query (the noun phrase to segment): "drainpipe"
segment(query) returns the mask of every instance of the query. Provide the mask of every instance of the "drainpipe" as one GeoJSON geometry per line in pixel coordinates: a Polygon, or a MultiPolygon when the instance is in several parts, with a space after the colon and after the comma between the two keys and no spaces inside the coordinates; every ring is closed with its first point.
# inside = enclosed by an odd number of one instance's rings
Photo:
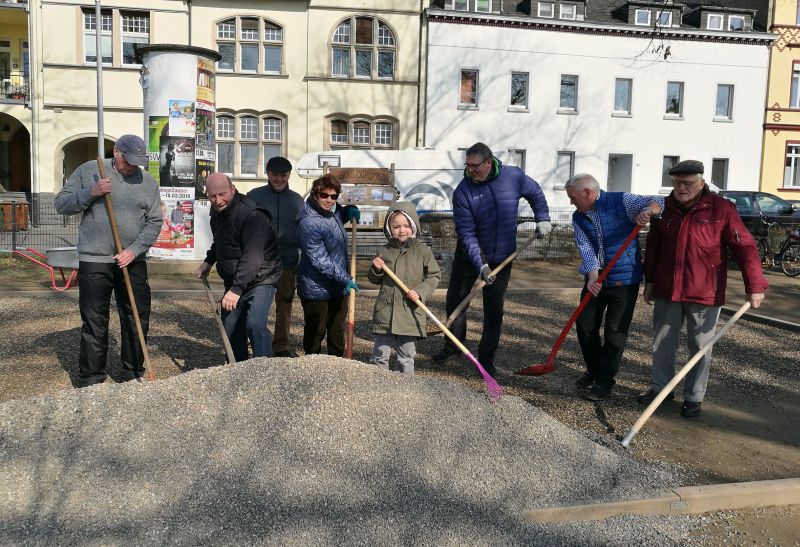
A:
{"type": "MultiPolygon", "coordinates": [[[[37,103],[36,99],[35,76],[38,56],[35,55],[38,41],[33,39],[33,32],[31,2],[25,2],[25,8],[27,15],[28,37],[29,70],[28,79],[29,89],[28,106],[31,111],[30,154],[31,168],[31,200],[34,201],[34,195],[38,193],[39,187],[37,173],[38,153],[37,155],[38,144],[36,126],[36,107],[37,103]]],[[[34,213],[38,218],[38,210],[36,206],[32,204],[34,213]]]]}
{"type": "Polygon", "coordinates": [[[427,107],[429,99],[429,95],[428,91],[429,87],[429,65],[428,61],[430,56],[429,47],[430,49],[430,35],[429,22],[425,16],[426,33],[425,31],[425,94],[424,105],[422,111],[423,121],[422,147],[428,146],[427,142],[427,107]]]}
{"type": "Polygon", "coordinates": [[[423,27],[425,22],[424,15],[424,0],[420,0],[420,19],[418,43],[418,66],[417,77],[418,81],[417,86],[417,97],[415,139],[415,146],[420,146],[420,134],[421,96],[423,51],[422,50],[423,27]]]}
{"type": "Polygon", "coordinates": [[[192,0],[186,0],[188,11],[188,45],[191,46],[192,44],[192,0]]]}

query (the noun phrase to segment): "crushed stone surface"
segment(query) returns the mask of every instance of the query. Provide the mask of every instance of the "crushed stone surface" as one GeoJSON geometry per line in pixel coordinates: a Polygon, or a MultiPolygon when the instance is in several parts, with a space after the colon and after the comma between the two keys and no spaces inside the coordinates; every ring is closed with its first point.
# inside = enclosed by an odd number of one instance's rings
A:
{"type": "Polygon", "coordinates": [[[687,517],[623,516],[595,522],[532,524],[523,519],[524,510],[651,496],[685,481],[677,468],[637,461],[619,447],[597,443],[516,397],[508,396],[492,406],[485,395],[461,384],[429,376],[406,377],[360,362],[326,356],[256,359],[233,365],[195,370],[153,383],[104,384],[86,389],[60,391],[0,404],[0,543],[30,545],[78,544],[116,544],[449,545],[683,545],[688,541],[690,522],[687,517]]]}

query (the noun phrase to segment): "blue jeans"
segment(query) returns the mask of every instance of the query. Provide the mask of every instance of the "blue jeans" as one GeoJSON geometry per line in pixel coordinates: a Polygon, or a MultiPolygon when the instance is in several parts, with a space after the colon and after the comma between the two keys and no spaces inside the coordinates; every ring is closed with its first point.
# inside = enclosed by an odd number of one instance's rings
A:
{"type": "Polygon", "coordinates": [[[253,357],[272,357],[272,334],[268,327],[268,317],[270,308],[276,292],[276,287],[272,285],[257,285],[241,295],[236,308],[231,311],[221,310],[221,317],[235,357],[237,362],[248,360],[248,338],[253,350],[253,357]]]}

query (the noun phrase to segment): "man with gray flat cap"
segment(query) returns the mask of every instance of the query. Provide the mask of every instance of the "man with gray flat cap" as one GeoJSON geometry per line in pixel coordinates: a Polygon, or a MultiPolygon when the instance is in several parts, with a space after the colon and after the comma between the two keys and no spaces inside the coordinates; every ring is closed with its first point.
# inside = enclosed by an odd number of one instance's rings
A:
{"type": "Polygon", "coordinates": [[[292,306],[296,288],[296,277],[300,251],[297,236],[298,221],[297,216],[304,206],[303,198],[287,186],[293,165],[285,158],[278,156],[269,159],[266,168],[269,184],[252,190],[246,195],[259,206],[267,210],[272,218],[283,269],[275,296],[276,319],[272,344],[273,354],[277,357],[289,357],[293,355],[289,342],[292,306]]]}
{"type": "MultiPolygon", "coordinates": [[[[747,299],[753,308],[759,308],[768,285],[764,275],[754,239],[745,227],[732,203],[709,190],[703,177],[704,167],[701,161],[685,160],[675,165],[669,172],[672,177],[673,190],[666,199],[660,219],[651,218],[651,227],[647,237],[644,264],[645,287],[643,297],[648,304],[654,304],[653,320],[654,336],[652,355],[653,367],[650,388],[638,396],[637,401],[643,405],[651,403],[674,376],[679,335],[683,322],[687,323],[687,343],[690,354],[694,355],[713,337],[721,306],[725,303],[728,253],[733,253],[742,274],[747,299]]],[[[711,361],[711,351],[708,351],[684,379],[682,417],[692,418],[699,416],[706,389],[711,361]]],[[[674,394],[670,393],[666,400],[673,400],[674,394]]]]}
{"type": "Polygon", "coordinates": [[[104,382],[107,376],[106,369],[110,299],[114,292],[121,325],[121,359],[123,370],[120,380],[131,380],[144,374],[144,361],[121,268],[127,267],[143,333],[147,336],[151,304],[145,255],[158,236],[163,220],[159,188],[152,176],[140,168],[149,164],[145,142],[139,136],[128,134],[120,137],[115,144],[112,159],[103,160],[106,178],[100,179],[96,161],[92,160],[78,167],[55,198],[55,208],[61,214],[82,213],[78,244],[79,266],[79,305],[82,321],[78,377],[72,381],[76,388],[104,382]],[[105,203],[105,194],[110,194],[123,251],[117,253],[105,203]]]}

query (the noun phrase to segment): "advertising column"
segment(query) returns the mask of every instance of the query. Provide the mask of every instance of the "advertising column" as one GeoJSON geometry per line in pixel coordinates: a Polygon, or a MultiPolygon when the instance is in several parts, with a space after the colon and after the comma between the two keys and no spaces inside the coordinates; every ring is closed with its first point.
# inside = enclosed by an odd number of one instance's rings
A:
{"type": "Polygon", "coordinates": [[[215,75],[214,64],[221,57],[215,51],[189,46],[160,44],[141,46],[137,51],[142,61],[142,74],[140,80],[143,89],[145,130],[150,160],[148,170],[160,185],[164,219],[159,236],[148,255],[161,258],[195,260],[195,200],[206,198],[205,179],[215,170],[215,75]]]}

